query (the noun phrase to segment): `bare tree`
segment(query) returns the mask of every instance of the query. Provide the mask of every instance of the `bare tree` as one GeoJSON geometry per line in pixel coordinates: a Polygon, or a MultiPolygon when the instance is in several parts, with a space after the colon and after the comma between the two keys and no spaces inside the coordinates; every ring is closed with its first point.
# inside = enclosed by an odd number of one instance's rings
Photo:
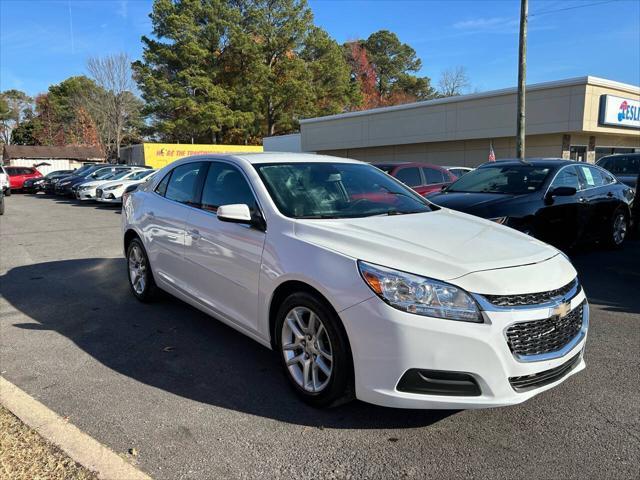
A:
{"type": "Polygon", "coordinates": [[[98,123],[102,125],[102,135],[109,143],[113,142],[113,146],[116,156],[116,161],[120,161],[120,148],[128,119],[138,114],[139,102],[133,93],[135,86],[132,76],[131,67],[131,61],[127,54],[121,53],[102,57],[91,57],[87,63],[87,68],[92,78],[103,91],[98,91],[91,101],[98,123]]]}
{"type": "Polygon", "coordinates": [[[11,144],[11,135],[14,130],[19,127],[21,123],[32,115],[33,99],[21,91],[13,89],[0,93],[0,142],[6,144],[11,144]]]}
{"type": "Polygon", "coordinates": [[[438,92],[440,96],[445,97],[461,95],[465,89],[470,86],[470,81],[464,66],[457,66],[443,71],[439,81],[439,87],[438,92]]]}

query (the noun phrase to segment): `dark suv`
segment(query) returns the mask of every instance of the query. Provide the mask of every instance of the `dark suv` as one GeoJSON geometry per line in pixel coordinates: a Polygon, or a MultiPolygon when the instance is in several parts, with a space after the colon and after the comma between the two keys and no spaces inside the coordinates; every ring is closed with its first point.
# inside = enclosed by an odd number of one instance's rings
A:
{"type": "Polygon", "coordinates": [[[616,154],[603,157],[596,164],[612,173],[622,182],[637,190],[638,184],[638,177],[640,174],[640,153],[631,153],[627,154],[616,154]]]}
{"type": "Polygon", "coordinates": [[[603,157],[596,164],[612,173],[622,182],[635,189],[635,197],[632,208],[632,216],[636,229],[640,231],[640,194],[637,192],[640,187],[640,153],[629,153],[625,154],[616,154],[603,157]]]}

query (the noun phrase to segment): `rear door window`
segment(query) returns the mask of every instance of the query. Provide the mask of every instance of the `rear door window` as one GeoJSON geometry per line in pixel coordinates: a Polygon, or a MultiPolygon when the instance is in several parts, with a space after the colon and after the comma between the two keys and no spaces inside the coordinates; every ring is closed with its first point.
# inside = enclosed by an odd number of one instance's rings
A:
{"type": "Polygon", "coordinates": [[[586,189],[590,188],[594,188],[602,186],[607,185],[615,181],[611,175],[604,171],[598,168],[592,166],[582,165],[579,167],[582,178],[582,183],[586,189]]]}
{"type": "Polygon", "coordinates": [[[426,180],[426,184],[438,184],[443,183],[448,181],[443,172],[439,170],[432,168],[426,168],[425,166],[422,170],[426,180]]]}
{"type": "Polygon", "coordinates": [[[413,187],[422,185],[422,180],[421,176],[420,171],[417,167],[409,167],[400,169],[395,176],[399,180],[409,187],[413,187]]]}

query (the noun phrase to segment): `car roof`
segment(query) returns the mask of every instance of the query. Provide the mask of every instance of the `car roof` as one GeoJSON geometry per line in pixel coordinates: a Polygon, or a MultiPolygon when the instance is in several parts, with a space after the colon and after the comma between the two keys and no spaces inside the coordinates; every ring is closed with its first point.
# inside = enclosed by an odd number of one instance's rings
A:
{"type": "Polygon", "coordinates": [[[364,162],[356,160],[332,156],[307,153],[270,152],[269,152],[263,153],[250,153],[226,155],[205,155],[206,158],[235,158],[244,160],[252,164],[290,163],[309,163],[313,162],[318,163],[350,163],[359,164],[364,162]]]}
{"type": "MultiPolygon", "coordinates": [[[[538,167],[557,167],[574,164],[582,164],[586,163],[558,158],[526,158],[526,164],[528,165],[538,167]]],[[[477,168],[495,165],[506,166],[515,166],[524,164],[518,159],[505,159],[503,160],[498,160],[494,162],[485,162],[477,168]]]]}
{"type": "Polygon", "coordinates": [[[426,167],[431,168],[440,169],[447,168],[441,166],[424,162],[410,162],[390,163],[386,163],[372,162],[372,165],[381,168],[409,167],[426,167]]]}

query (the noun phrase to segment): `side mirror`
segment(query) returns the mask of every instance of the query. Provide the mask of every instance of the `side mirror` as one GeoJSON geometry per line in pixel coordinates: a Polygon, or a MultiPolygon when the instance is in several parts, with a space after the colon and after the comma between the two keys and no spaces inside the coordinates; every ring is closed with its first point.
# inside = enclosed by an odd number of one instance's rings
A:
{"type": "Polygon", "coordinates": [[[228,205],[222,205],[217,208],[217,218],[221,221],[250,224],[252,221],[251,213],[248,205],[244,204],[232,204],[228,205]]]}
{"type": "Polygon", "coordinates": [[[553,189],[550,189],[545,197],[545,201],[548,203],[552,203],[554,197],[561,196],[574,196],[577,192],[576,188],[564,186],[560,186],[553,189]]]}

